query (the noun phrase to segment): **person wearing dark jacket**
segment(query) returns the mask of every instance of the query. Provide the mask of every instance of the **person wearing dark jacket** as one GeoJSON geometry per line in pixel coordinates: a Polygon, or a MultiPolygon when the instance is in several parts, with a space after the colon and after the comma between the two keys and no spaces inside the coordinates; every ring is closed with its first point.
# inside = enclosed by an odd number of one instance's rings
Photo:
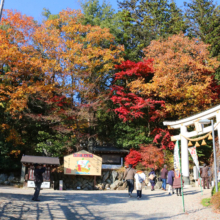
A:
{"type": "Polygon", "coordinates": [[[154,191],[154,187],[156,182],[156,175],[154,169],[155,168],[152,168],[150,173],[149,174],[150,181],[151,185],[151,191],[154,191]]]}
{"type": "Polygon", "coordinates": [[[173,169],[169,171],[168,174],[168,181],[167,182],[169,185],[168,191],[169,195],[171,194],[171,190],[172,190],[172,194],[174,194],[173,184],[174,178],[174,169],[173,169]]]}
{"type": "Polygon", "coordinates": [[[164,165],[164,167],[161,171],[162,186],[162,189],[166,191],[166,184],[168,171],[167,170],[167,165],[164,165]]]}
{"type": "Polygon", "coordinates": [[[205,185],[207,185],[207,189],[209,189],[209,178],[208,174],[209,168],[206,164],[204,164],[202,170],[201,176],[203,181],[203,189],[205,189],[205,185]]]}
{"type": "Polygon", "coordinates": [[[124,172],[124,179],[127,181],[128,189],[129,196],[130,198],[134,189],[134,177],[136,173],[135,169],[133,169],[131,164],[129,164],[129,168],[125,170],[127,171],[124,172]]]}
{"type": "Polygon", "coordinates": [[[40,164],[34,164],[35,170],[34,168],[34,173],[35,181],[34,179],[35,185],[35,192],[33,197],[32,200],[37,201],[41,201],[38,198],[40,191],[41,185],[43,181],[43,176],[41,175],[45,172],[46,168],[46,165],[44,165],[40,170],[39,165],[40,164]]]}

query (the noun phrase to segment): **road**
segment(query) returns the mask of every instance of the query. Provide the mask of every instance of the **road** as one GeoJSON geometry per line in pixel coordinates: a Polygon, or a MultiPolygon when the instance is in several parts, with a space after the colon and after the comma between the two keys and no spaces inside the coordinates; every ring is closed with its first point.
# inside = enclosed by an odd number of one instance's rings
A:
{"type": "Polygon", "coordinates": [[[168,193],[161,190],[152,191],[148,190],[143,190],[143,196],[141,200],[137,200],[135,194],[129,199],[126,191],[66,191],[42,190],[40,196],[41,202],[35,202],[31,200],[33,192],[33,189],[22,189],[7,187],[0,187],[0,220],[17,219],[28,219],[44,220],[67,219],[72,220],[76,219],[85,220],[101,220],[142,219],[156,220],[157,219],[178,219],[191,220],[220,219],[220,215],[213,212],[211,208],[205,208],[200,203],[201,199],[204,198],[210,197],[210,190],[205,190],[203,196],[202,196],[199,188],[190,188],[184,190],[185,198],[185,203],[186,213],[183,213],[181,196],[173,195],[168,195],[168,193]]]}

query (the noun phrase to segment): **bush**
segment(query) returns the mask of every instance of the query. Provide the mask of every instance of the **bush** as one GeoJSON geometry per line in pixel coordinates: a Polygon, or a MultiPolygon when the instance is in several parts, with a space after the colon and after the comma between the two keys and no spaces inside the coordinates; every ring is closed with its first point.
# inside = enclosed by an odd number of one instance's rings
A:
{"type": "MultiPolygon", "coordinates": [[[[216,192],[215,185],[212,189],[211,193],[212,197],[216,192]]],[[[218,190],[220,193],[220,182],[218,182],[218,190]]]]}
{"type": "Polygon", "coordinates": [[[203,200],[202,198],[201,204],[206,207],[210,206],[212,204],[210,202],[211,198],[204,198],[203,200]]]}
{"type": "Polygon", "coordinates": [[[220,192],[215,193],[212,197],[211,200],[212,207],[217,211],[220,211],[220,192]]]}

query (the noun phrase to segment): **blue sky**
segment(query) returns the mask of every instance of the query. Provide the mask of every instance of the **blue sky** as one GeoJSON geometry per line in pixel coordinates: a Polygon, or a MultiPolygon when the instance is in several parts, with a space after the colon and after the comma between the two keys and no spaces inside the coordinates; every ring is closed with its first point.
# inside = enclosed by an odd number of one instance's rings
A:
{"type": "MultiPolygon", "coordinates": [[[[5,0],[5,3],[4,8],[7,9],[15,9],[27,15],[32,16],[37,20],[40,21],[42,20],[42,16],[41,13],[43,10],[43,8],[46,8],[50,10],[52,14],[56,14],[62,10],[63,9],[69,8],[76,9],[80,9],[80,4],[78,0],[5,0]]],[[[117,10],[117,0],[109,0],[110,4],[117,10]]],[[[178,6],[183,6],[183,2],[186,1],[176,0],[178,6]]],[[[218,4],[220,3],[220,0],[217,0],[218,4]]],[[[102,2],[102,0],[99,1],[102,2]]],[[[190,0],[185,0],[188,1],[190,0]]]]}

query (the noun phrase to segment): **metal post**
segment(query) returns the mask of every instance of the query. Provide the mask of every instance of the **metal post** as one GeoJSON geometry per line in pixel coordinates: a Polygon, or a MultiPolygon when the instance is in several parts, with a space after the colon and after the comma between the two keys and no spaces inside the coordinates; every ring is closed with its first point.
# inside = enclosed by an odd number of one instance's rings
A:
{"type": "Polygon", "coordinates": [[[1,21],[2,13],[4,4],[4,0],[1,0],[0,11],[0,23],[1,21]]]}
{"type": "Polygon", "coordinates": [[[211,120],[212,128],[213,143],[213,149],[214,163],[214,168],[215,178],[215,182],[216,192],[218,192],[218,181],[217,170],[216,155],[215,142],[214,127],[213,120],[211,120]]]}

